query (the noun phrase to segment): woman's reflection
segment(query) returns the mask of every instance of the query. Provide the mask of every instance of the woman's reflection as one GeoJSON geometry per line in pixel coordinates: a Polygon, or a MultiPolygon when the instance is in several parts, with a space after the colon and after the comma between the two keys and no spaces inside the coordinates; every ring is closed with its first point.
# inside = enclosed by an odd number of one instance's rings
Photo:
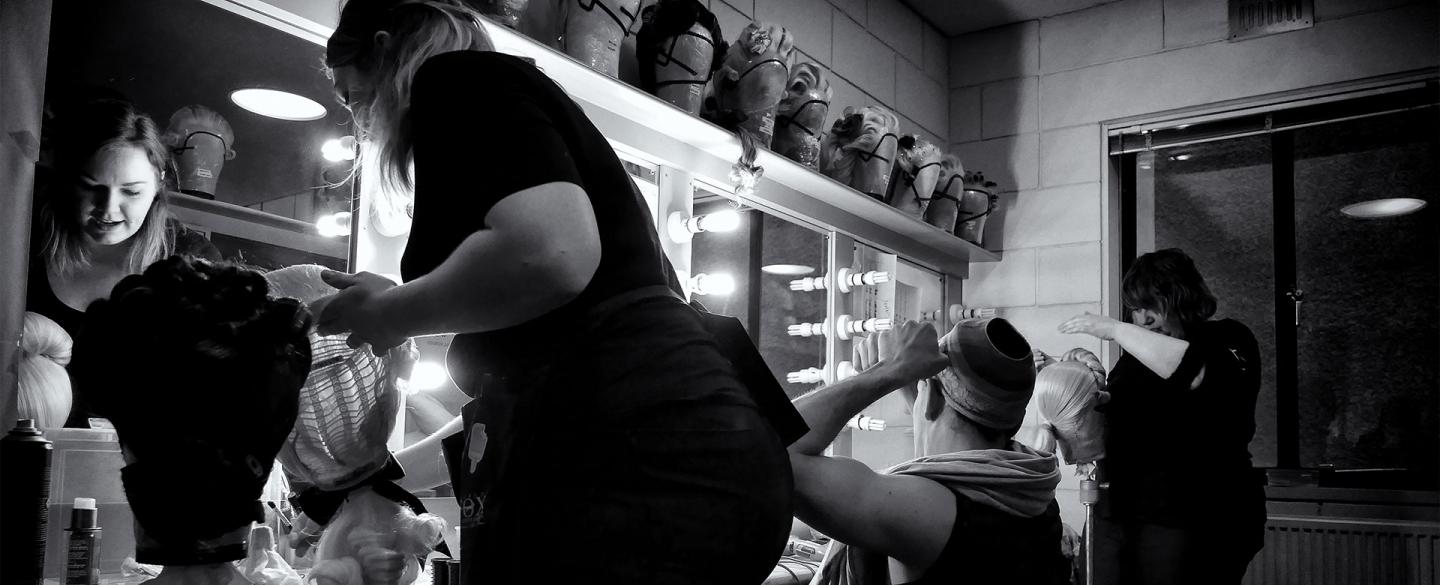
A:
{"type": "MultiPolygon", "coordinates": [[[[32,232],[32,254],[27,294],[27,310],[51,318],[75,339],[79,336],[86,307],[95,300],[105,297],[124,276],[141,272],[146,266],[176,251],[176,230],[172,228],[166,192],[162,187],[169,153],[153,120],[127,102],[114,99],[98,99],[79,104],[56,119],[52,180],[37,196],[37,217],[32,232]]],[[[88,426],[89,411],[84,404],[76,403],[65,426],[88,426]]]]}

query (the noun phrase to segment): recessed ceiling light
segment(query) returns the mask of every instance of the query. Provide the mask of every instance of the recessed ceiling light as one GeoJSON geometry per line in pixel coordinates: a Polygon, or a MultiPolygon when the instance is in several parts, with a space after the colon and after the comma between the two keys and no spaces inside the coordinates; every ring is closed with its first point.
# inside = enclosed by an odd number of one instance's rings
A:
{"type": "Polygon", "coordinates": [[[815,269],[809,266],[790,264],[774,264],[761,266],[761,271],[768,274],[786,276],[801,276],[813,273],[815,269]]]}
{"type": "Polygon", "coordinates": [[[1193,155],[1189,153],[1180,153],[1168,157],[1173,161],[1186,161],[1192,159],[1193,155]]]}
{"type": "Polygon", "coordinates": [[[1340,212],[1350,217],[1361,219],[1372,219],[1399,216],[1415,212],[1427,206],[1427,201],[1415,198],[1383,198],[1356,203],[1343,207],[1340,212]]]}
{"type": "Polygon", "coordinates": [[[237,90],[231,93],[231,100],[241,108],[260,115],[290,121],[309,121],[325,117],[327,112],[324,106],[314,100],[292,93],[270,89],[248,88],[237,90]]]}

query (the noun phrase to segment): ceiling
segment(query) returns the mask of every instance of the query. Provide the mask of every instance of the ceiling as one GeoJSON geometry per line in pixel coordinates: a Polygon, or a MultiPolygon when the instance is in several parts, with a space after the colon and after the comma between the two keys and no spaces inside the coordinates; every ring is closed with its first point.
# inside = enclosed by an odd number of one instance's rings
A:
{"type": "Polygon", "coordinates": [[[940,29],[948,37],[1007,24],[1043,18],[1104,4],[1115,0],[903,0],[909,6],[920,14],[923,19],[940,29]]]}
{"type": "Polygon", "coordinates": [[[201,104],[221,114],[234,129],[236,158],[224,164],[216,194],[216,200],[246,206],[295,194],[325,183],[322,173],[329,168],[319,155],[322,141],[351,133],[349,114],[336,104],[331,85],[321,70],[322,47],[197,0],[131,0],[87,3],[85,9],[54,11],[45,100],[52,105],[99,92],[119,93],[150,115],[163,131],[172,113],[184,105],[201,104]],[[327,107],[327,116],[315,121],[295,122],[266,118],[241,109],[229,100],[230,91],[250,86],[279,89],[307,96],[327,107]]]}

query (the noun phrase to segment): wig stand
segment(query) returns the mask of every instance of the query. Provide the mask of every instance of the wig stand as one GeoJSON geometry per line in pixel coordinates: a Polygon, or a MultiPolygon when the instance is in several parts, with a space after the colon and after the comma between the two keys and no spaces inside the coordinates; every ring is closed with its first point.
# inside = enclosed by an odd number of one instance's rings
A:
{"type": "Polygon", "coordinates": [[[1084,542],[1085,552],[1085,583],[1090,584],[1095,583],[1093,562],[1094,552],[1094,521],[1093,512],[1094,504],[1098,502],[1101,486],[1094,476],[1094,468],[1080,483],[1079,499],[1085,508],[1084,542]]]}

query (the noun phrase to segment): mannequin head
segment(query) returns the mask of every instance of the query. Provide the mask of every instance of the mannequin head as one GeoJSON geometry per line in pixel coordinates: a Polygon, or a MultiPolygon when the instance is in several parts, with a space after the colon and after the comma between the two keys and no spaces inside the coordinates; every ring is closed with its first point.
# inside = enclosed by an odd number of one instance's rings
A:
{"type": "Polygon", "coordinates": [[[165,135],[166,142],[170,146],[177,174],[176,179],[180,192],[208,199],[214,199],[217,184],[225,162],[234,158],[237,153],[232,149],[235,137],[230,125],[220,114],[201,105],[189,105],[181,108],[171,115],[165,135]]]}

